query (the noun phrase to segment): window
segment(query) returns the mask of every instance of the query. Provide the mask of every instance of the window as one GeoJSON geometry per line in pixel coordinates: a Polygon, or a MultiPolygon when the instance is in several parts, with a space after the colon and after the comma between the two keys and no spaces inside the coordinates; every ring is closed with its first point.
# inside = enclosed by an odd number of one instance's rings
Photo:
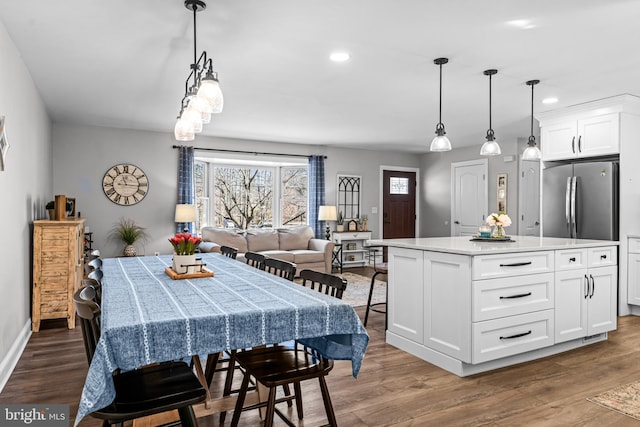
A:
{"type": "Polygon", "coordinates": [[[195,162],[195,181],[198,212],[197,229],[207,226],[241,229],[301,225],[307,223],[308,187],[308,169],[306,164],[275,163],[204,159],[200,159],[195,162]]]}

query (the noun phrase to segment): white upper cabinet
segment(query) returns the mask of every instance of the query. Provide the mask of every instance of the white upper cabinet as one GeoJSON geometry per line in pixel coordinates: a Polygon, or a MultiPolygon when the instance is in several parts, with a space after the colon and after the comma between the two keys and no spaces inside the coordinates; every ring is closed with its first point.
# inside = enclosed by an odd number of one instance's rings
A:
{"type": "Polygon", "coordinates": [[[614,113],[577,120],[570,120],[541,127],[542,159],[546,161],[599,156],[619,153],[619,113],[614,113]]]}
{"type": "Polygon", "coordinates": [[[541,132],[540,141],[543,161],[566,160],[620,154],[623,116],[627,113],[640,114],[640,103],[637,97],[629,95],[618,96],[573,106],[558,110],[540,113],[536,116],[539,121],[541,132]]]}

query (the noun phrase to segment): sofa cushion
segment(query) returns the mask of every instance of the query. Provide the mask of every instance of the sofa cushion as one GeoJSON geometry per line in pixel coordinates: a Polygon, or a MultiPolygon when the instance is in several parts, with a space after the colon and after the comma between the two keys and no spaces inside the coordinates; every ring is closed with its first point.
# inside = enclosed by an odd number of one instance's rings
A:
{"type": "Polygon", "coordinates": [[[213,242],[221,246],[229,246],[238,249],[238,252],[244,253],[248,250],[246,240],[241,231],[210,227],[203,227],[201,231],[203,241],[213,242]]]}
{"type": "Polygon", "coordinates": [[[322,252],[307,250],[294,250],[289,252],[292,256],[293,260],[292,261],[297,264],[301,264],[312,263],[320,262],[320,263],[324,262],[324,253],[322,252]]]}
{"type": "Polygon", "coordinates": [[[278,229],[279,247],[281,250],[285,250],[308,249],[309,240],[314,238],[314,233],[311,227],[307,226],[298,226],[300,227],[278,229]]]}
{"type": "Polygon", "coordinates": [[[247,230],[246,234],[247,250],[254,252],[259,252],[271,250],[279,250],[278,234],[277,230],[273,229],[253,230],[247,230]]]}
{"type": "Polygon", "coordinates": [[[269,258],[272,258],[284,261],[293,262],[294,262],[294,255],[293,253],[289,251],[275,250],[268,250],[259,252],[269,258]]]}

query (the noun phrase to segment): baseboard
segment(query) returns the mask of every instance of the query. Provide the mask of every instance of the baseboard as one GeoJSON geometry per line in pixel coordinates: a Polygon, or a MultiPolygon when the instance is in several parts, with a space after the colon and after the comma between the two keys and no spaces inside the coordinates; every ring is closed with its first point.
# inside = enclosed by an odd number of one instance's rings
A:
{"type": "Polygon", "coordinates": [[[21,356],[26,346],[31,335],[31,319],[29,318],[9,350],[6,356],[0,362],[0,393],[2,392],[21,356]]]}

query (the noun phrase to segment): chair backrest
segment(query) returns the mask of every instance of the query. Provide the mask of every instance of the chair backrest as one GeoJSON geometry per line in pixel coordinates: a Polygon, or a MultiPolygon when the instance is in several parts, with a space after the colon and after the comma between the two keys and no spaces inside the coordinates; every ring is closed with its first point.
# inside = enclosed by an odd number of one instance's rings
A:
{"type": "Polygon", "coordinates": [[[316,271],[305,269],[300,272],[300,276],[302,279],[302,285],[306,287],[308,283],[311,289],[317,289],[319,292],[327,294],[337,298],[342,299],[343,293],[347,286],[347,282],[343,279],[341,277],[316,271]]]}
{"type": "Polygon", "coordinates": [[[101,304],[101,283],[95,280],[96,279],[87,278],[82,280],[82,287],[89,287],[94,289],[95,293],[95,299],[94,297],[95,302],[99,305],[101,304]]]}
{"type": "Polygon", "coordinates": [[[247,264],[257,268],[261,270],[265,270],[264,264],[266,257],[263,255],[253,252],[248,251],[244,255],[247,264]]]}
{"type": "Polygon", "coordinates": [[[103,273],[102,270],[94,270],[90,272],[89,273],[87,277],[95,280],[100,283],[103,277],[103,273]]]}
{"type": "Polygon", "coordinates": [[[80,320],[86,354],[89,365],[90,364],[100,337],[100,307],[95,301],[95,290],[91,287],[84,287],[75,292],[73,298],[76,311],[80,320]]]}
{"type": "Polygon", "coordinates": [[[239,249],[228,246],[224,246],[224,245],[220,247],[221,253],[225,256],[229,257],[235,260],[239,249]]]}
{"type": "Polygon", "coordinates": [[[96,270],[97,270],[101,269],[102,265],[102,259],[100,258],[95,258],[90,261],[86,264],[89,266],[96,270]]]}
{"type": "Polygon", "coordinates": [[[266,258],[264,262],[264,270],[270,273],[284,278],[288,280],[293,281],[295,275],[296,269],[296,265],[290,262],[285,261],[271,258],[266,258]]]}

